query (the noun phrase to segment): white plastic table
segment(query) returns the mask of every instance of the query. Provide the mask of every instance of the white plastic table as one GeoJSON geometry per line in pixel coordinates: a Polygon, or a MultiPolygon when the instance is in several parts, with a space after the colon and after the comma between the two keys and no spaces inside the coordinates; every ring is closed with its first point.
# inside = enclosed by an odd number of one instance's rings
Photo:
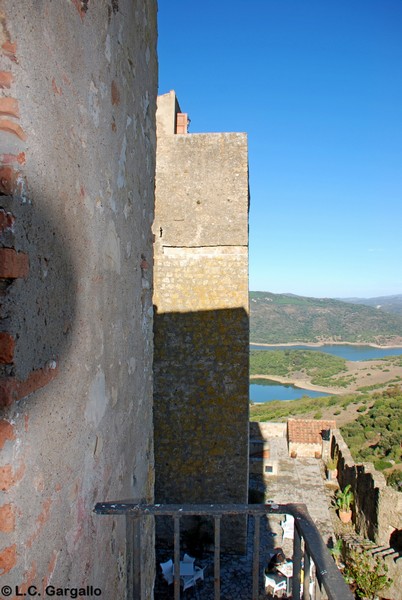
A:
{"type": "Polygon", "coordinates": [[[193,576],[195,572],[194,568],[194,564],[195,563],[191,562],[180,561],[180,576],[193,576]]]}

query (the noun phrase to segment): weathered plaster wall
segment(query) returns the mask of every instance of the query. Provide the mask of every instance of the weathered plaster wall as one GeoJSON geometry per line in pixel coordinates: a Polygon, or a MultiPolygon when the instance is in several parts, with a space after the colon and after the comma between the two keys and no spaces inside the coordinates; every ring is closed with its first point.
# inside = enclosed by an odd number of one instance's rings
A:
{"type": "Polygon", "coordinates": [[[263,440],[268,441],[272,437],[286,437],[287,433],[287,423],[265,422],[250,422],[249,426],[250,434],[250,439],[263,440]]]}
{"type": "MultiPolygon", "coordinates": [[[[158,134],[156,179],[154,295],[155,315],[155,384],[156,500],[162,502],[247,502],[248,477],[248,179],[247,142],[245,134],[175,134],[170,115],[179,109],[172,92],[158,98],[157,120],[158,134]]],[[[238,531],[234,545],[241,547],[241,535],[238,531]]]]}
{"type": "MultiPolygon", "coordinates": [[[[3,583],[24,591],[30,583],[42,593],[46,585],[75,587],[91,585],[101,588],[103,598],[125,598],[125,520],[93,515],[95,502],[130,497],[153,498],[152,372],[152,237],[157,70],[156,57],[156,2],[152,0],[71,1],[3,0],[0,5],[0,171],[0,285],[2,296],[0,402],[3,407],[0,422],[0,573],[3,583]]],[[[148,553],[144,582],[149,598],[152,586],[152,551],[148,553]]]]}

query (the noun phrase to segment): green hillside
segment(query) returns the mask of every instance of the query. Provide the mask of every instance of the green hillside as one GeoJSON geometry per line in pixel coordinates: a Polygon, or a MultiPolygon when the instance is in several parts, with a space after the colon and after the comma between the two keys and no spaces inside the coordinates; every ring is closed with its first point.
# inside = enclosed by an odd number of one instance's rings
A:
{"type": "Polygon", "coordinates": [[[302,374],[310,378],[312,384],[322,386],[331,386],[346,387],[350,382],[350,377],[345,376],[346,368],[346,360],[342,358],[321,352],[305,350],[285,350],[267,351],[255,350],[250,353],[250,375],[284,376],[290,378],[302,374]]]}
{"type": "Polygon", "coordinates": [[[340,299],[346,302],[365,305],[374,307],[378,310],[393,314],[402,315],[402,295],[394,295],[390,296],[386,296],[370,298],[348,298],[340,299]]]}
{"type": "Polygon", "coordinates": [[[276,294],[268,292],[250,292],[250,340],[254,343],[266,343],[270,344],[287,343],[341,342],[358,343],[374,343],[382,345],[402,343],[402,317],[384,312],[372,307],[359,304],[355,304],[333,299],[323,299],[303,297],[294,295],[276,294]]]}

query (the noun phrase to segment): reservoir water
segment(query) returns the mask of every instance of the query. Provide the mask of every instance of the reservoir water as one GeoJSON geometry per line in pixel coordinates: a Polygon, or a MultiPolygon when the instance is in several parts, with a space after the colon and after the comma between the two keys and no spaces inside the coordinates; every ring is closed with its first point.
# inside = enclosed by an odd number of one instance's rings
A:
{"type": "Polygon", "coordinates": [[[307,396],[311,398],[327,396],[325,393],[302,389],[289,384],[283,384],[272,381],[263,379],[253,379],[249,386],[250,390],[250,401],[259,403],[263,402],[267,402],[275,400],[292,400],[302,398],[303,396],[307,396]]]}
{"type": "MultiPolygon", "coordinates": [[[[361,346],[341,345],[327,345],[316,347],[303,345],[287,346],[263,346],[256,344],[250,344],[250,350],[263,350],[267,351],[280,350],[308,350],[329,353],[343,358],[349,361],[360,361],[383,358],[389,356],[402,355],[402,347],[394,348],[376,348],[365,345],[361,346]]],[[[255,402],[267,402],[275,400],[292,400],[307,396],[311,398],[329,395],[321,392],[317,392],[298,388],[292,385],[285,385],[269,380],[265,380],[253,379],[250,385],[250,401],[255,402]]]]}
{"type": "Polygon", "coordinates": [[[264,346],[256,344],[250,344],[250,350],[263,350],[267,351],[282,350],[308,350],[329,353],[343,358],[349,361],[361,361],[373,359],[377,359],[390,356],[402,355],[402,347],[392,348],[376,348],[365,345],[360,346],[344,345],[326,345],[315,347],[306,345],[278,346],[264,346]]]}

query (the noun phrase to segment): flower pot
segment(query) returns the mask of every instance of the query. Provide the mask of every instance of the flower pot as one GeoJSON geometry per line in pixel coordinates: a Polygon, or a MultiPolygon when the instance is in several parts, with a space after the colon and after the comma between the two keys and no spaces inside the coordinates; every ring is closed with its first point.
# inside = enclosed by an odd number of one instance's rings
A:
{"type": "Polygon", "coordinates": [[[346,524],[350,522],[352,517],[352,510],[346,511],[339,510],[338,512],[340,520],[344,523],[346,524]]]}
{"type": "Polygon", "coordinates": [[[327,467],[326,472],[326,476],[328,481],[332,481],[337,479],[337,475],[338,473],[337,469],[328,469],[327,467]]]}

